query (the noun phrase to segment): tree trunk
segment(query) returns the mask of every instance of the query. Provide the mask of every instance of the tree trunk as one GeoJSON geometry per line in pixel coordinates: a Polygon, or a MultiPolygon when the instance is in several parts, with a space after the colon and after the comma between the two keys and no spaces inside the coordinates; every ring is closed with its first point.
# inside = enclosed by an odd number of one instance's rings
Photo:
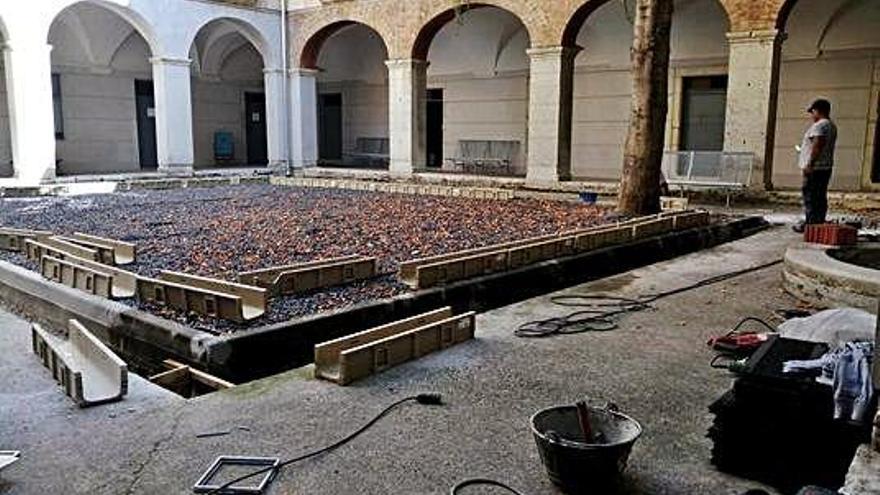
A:
{"type": "Polygon", "coordinates": [[[668,107],[668,70],[670,54],[670,35],[674,0],[636,0],[636,12],[633,45],[631,52],[633,87],[629,130],[624,153],[624,160],[618,207],[621,213],[632,215],[644,215],[660,212],[660,195],[661,167],[665,142],[665,132],[668,107]]]}

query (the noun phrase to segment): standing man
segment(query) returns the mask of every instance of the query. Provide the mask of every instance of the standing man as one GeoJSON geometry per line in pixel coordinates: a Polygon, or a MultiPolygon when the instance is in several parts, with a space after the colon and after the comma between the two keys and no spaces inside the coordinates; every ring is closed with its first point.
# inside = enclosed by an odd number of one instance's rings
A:
{"type": "Polygon", "coordinates": [[[799,224],[794,227],[795,232],[801,232],[805,231],[805,225],[825,223],[828,208],[827,193],[830,180],[832,175],[837,137],[837,127],[830,118],[831,110],[831,103],[824,99],[817,99],[807,110],[811,117],[813,123],[805,134],[802,145],[799,149],[799,166],[803,175],[803,185],[802,189],[805,212],[805,224],[799,224]]]}

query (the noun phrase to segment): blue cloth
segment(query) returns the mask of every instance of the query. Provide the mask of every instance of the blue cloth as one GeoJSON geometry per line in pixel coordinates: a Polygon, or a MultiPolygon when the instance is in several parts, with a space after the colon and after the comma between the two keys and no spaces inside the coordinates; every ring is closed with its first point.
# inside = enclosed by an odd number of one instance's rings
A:
{"type": "Polygon", "coordinates": [[[831,385],[833,389],[835,419],[845,419],[860,422],[864,420],[874,393],[871,364],[874,352],[874,344],[870,342],[848,342],[827,353],[819,359],[800,361],[789,361],[784,363],[782,372],[787,373],[811,370],[821,370],[822,374],[817,381],[831,385]]]}

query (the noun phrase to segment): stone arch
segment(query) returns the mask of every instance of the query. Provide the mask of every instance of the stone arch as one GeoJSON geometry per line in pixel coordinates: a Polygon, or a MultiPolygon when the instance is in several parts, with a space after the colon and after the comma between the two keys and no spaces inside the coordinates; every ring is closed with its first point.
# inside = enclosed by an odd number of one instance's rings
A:
{"type": "Polygon", "coordinates": [[[351,26],[358,25],[368,29],[380,39],[385,47],[387,53],[389,48],[387,40],[383,37],[382,33],[371,25],[362,21],[356,20],[341,20],[323,26],[319,28],[312,34],[307,39],[298,58],[300,68],[311,69],[317,69],[318,61],[320,54],[322,48],[328,39],[343,29],[351,26]]]}
{"type": "Polygon", "coordinates": [[[489,3],[468,3],[461,6],[446,8],[435,15],[422,25],[411,44],[410,57],[416,60],[427,60],[427,55],[433,40],[443,27],[456,18],[456,16],[466,11],[481,8],[493,7],[501,10],[512,16],[518,20],[525,30],[530,41],[532,38],[532,33],[526,20],[516,12],[506,7],[489,3]]]}
{"type": "Polygon", "coordinates": [[[76,0],[76,1],[64,3],[52,15],[47,17],[48,21],[44,30],[44,38],[48,39],[51,28],[62,13],[79,5],[86,4],[97,6],[105,9],[119,16],[127,22],[143,37],[153,54],[162,53],[161,48],[160,40],[153,25],[144,17],[139,13],[129,8],[112,1],[106,0],[76,0]]]}
{"type": "Polygon", "coordinates": [[[776,30],[784,31],[790,16],[798,0],[783,0],[776,11],[775,22],[776,30]]]}
{"type": "MultiPolygon", "coordinates": [[[[597,10],[612,0],[588,0],[574,11],[566,23],[562,33],[561,45],[568,47],[575,47],[578,36],[587,19],[597,10]]],[[[733,24],[733,20],[729,6],[730,1],[720,0],[714,0],[719,4],[727,19],[729,25],[733,24]]]]}
{"type": "MultiPolygon", "coordinates": [[[[233,32],[240,35],[244,38],[255,48],[260,55],[263,61],[264,67],[271,67],[275,66],[274,53],[266,37],[253,25],[247,21],[239,18],[224,16],[210,18],[195,26],[186,39],[185,47],[193,47],[199,34],[205,30],[218,25],[225,25],[231,27],[233,32]]],[[[228,31],[221,33],[218,39],[233,33],[228,31]]]]}

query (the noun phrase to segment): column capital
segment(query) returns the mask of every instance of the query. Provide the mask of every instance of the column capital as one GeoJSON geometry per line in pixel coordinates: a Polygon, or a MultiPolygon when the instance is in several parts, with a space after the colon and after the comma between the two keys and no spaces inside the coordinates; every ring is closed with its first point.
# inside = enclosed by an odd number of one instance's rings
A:
{"type": "Polygon", "coordinates": [[[784,41],[786,37],[785,33],[775,29],[770,30],[748,31],[740,31],[728,32],[726,36],[729,44],[750,43],[767,43],[769,42],[776,43],[784,41]]]}
{"type": "Polygon", "coordinates": [[[192,63],[192,59],[186,58],[164,57],[159,56],[150,58],[149,60],[152,65],[164,65],[173,66],[190,67],[192,63]]]}
{"type": "Polygon", "coordinates": [[[262,73],[266,75],[273,74],[283,75],[285,71],[281,68],[264,68],[262,73]]]}
{"type": "Polygon", "coordinates": [[[310,77],[316,77],[321,71],[317,69],[305,68],[292,68],[288,69],[289,76],[310,77]]]}
{"type": "Polygon", "coordinates": [[[394,69],[420,67],[426,67],[430,64],[427,61],[418,59],[389,59],[385,61],[386,66],[390,69],[394,69]]]}

